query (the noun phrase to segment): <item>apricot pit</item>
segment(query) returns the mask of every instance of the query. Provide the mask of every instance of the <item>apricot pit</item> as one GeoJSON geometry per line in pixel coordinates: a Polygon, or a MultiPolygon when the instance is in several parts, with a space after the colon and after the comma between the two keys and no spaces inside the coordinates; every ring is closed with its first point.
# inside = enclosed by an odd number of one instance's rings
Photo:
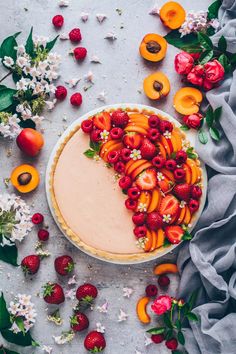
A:
{"type": "Polygon", "coordinates": [[[161,60],[165,57],[167,48],[167,41],[161,36],[157,34],[151,33],[145,36],[142,41],[139,48],[140,54],[143,58],[149,61],[153,62],[157,62],[161,60]]]}
{"type": "Polygon", "coordinates": [[[179,28],[184,22],[185,21],[186,13],[183,7],[178,3],[173,1],[169,1],[162,6],[160,10],[160,18],[164,25],[173,30],[179,28]]]}
{"type": "Polygon", "coordinates": [[[170,91],[170,84],[169,80],[165,74],[161,72],[157,72],[150,75],[144,79],[143,85],[144,91],[148,98],[152,99],[153,100],[158,100],[162,98],[163,97],[167,96],[170,91]]]}
{"type": "Polygon", "coordinates": [[[191,87],[184,87],[177,91],[174,97],[173,104],[174,107],[177,112],[184,115],[190,115],[198,112],[201,103],[203,98],[201,91],[195,88],[191,87]]]}

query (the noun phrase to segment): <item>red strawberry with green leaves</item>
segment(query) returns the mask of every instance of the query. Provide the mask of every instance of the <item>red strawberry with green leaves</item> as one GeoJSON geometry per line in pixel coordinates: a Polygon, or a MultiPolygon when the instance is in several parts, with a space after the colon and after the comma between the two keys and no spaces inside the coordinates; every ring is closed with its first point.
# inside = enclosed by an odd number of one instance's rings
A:
{"type": "Polygon", "coordinates": [[[37,273],[40,266],[40,257],[37,255],[28,255],[30,256],[26,256],[21,262],[21,265],[22,269],[25,274],[28,274],[32,275],[37,273]]]}
{"type": "Polygon", "coordinates": [[[191,186],[189,184],[185,183],[181,184],[179,184],[174,187],[173,192],[176,197],[180,200],[182,200],[188,202],[190,198],[191,188],[191,186]]]}
{"type": "Polygon", "coordinates": [[[57,273],[63,276],[64,276],[71,273],[74,269],[74,262],[73,260],[70,256],[66,255],[62,255],[64,256],[57,257],[54,262],[55,269],[57,273]]]}
{"type": "Polygon", "coordinates": [[[184,233],[183,229],[179,226],[177,225],[173,225],[175,226],[167,226],[165,229],[165,234],[167,238],[172,244],[176,244],[180,243],[184,234],[184,233]]]}
{"type": "Polygon", "coordinates": [[[76,297],[79,301],[84,303],[91,304],[98,294],[97,288],[94,285],[87,283],[85,284],[84,284],[79,287],[78,288],[76,292],[76,297]]]}
{"type": "Polygon", "coordinates": [[[167,195],[162,199],[161,204],[159,210],[159,212],[162,216],[165,215],[175,216],[178,213],[179,209],[179,203],[177,199],[172,195],[167,195]]]}
{"type": "Polygon", "coordinates": [[[143,158],[149,160],[153,159],[157,154],[157,152],[158,152],[156,147],[149,139],[145,138],[144,138],[141,146],[140,149],[142,157],[143,158]]]}
{"type": "Polygon", "coordinates": [[[133,132],[127,132],[125,136],[123,137],[123,141],[124,145],[125,145],[130,149],[138,149],[141,145],[143,139],[141,135],[137,133],[133,132]]]}
{"type": "Polygon", "coordinates": [[[111,127],[111,117],[109,113],[107,112],[101,112],[101,113],[96,115],[93,119],[93,123],[95,127],[103,131],[104,130],[110,131],[111,127]]]}
{"type": "Polygon", "coordinates": [[[91,331],[86,337],[84,341],[84,346],[88,351],[92,353],[96,353],[100,352],[104,350],[106,346],[106,342],[103,334],[99,332],[95,331],[91,331]]]}
{"type": "Polygon", "coordinates": [[[59,284],[55,283],[47,282],[43,287],[43,297],[45,301],[46,302],[50,304],[60,304],[64,302],[65,300],[64,292],[62,288],[59,284]]]}
{"type": "Polygon", "coordinates": [[[136,180],[136,183],[138,187],[142,190],[152,190],[157,184],[157,180],[156,171],[153,169],[148,169],[146,170],[140,174],[136,180]]]}
{"type": "Polygon", "coordinates": [[[76,332],[80,332],[88,328],[89,326],[89,321],[86,315],[80,312],[76,312],[70,319],[70,324],[72,329],[76,332]]]}

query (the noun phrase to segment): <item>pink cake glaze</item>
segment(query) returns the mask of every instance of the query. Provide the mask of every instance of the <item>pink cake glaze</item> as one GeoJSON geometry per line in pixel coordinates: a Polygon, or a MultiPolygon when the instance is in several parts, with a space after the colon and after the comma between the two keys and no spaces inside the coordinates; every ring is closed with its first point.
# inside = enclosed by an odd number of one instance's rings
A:
{"type": "Polygon", "coordinates": [[[97,162],[92,159],[87,158],[83,153],[88,149],[88,137],[79,129],[67,143],[60,156],[55,170],[54,179],[54,193],[61,213],[69,228],[77,234],[82,241],[95,248],[113,253],[128,254],[144,252],[138,248],[133,233],[132,213],[129,213],[124,204],[126,197],[121,191],[117,183],[114,179],[114,170],[106,167],[104,161],[101,160],[97,162]]]}

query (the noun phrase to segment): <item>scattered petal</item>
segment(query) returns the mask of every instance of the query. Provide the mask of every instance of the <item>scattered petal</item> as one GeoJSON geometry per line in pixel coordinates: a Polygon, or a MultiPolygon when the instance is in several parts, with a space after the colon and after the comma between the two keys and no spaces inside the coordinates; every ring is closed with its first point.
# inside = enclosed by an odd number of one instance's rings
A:
{"type": "Polygon", "coordinates": [[[159,9],[158,5],[154,5],[154,6],[150,11],[149,13],[150,15],[159,16],[160,8],[159,9]]]}
{"type": "Polygon", "coordinates": [[[69,0],[59,0],[58,5],[61,7],[68,7],[69,5],[69,0]]]}
{"type": "Polygon", "coordinates": [[[121,308],[120,311],[120,312],[118,316],[118,322],[122,322],[127,320],[128,316],[127,312],[126,314],[121,308]]]}
{"type": "Polygon", "coordinates": [[[53,350],[53,348],[49,346],[43,345],[42,348],[43,351],[49,354],[51,354],[53,350]]]}
{"type": "Polygon", "coordinates": [[[57,101],[57,99],[53,99],[53,101],[45,101],[45,103],[47,107],[47,108],[49,111],[53,110],[57,101]]]}
{"type": "Polygon", "coordinates": [[[114,32],[108,32],[104,38],[109,40],[113,41],[117,39],[117,37],[114,32]]]}
{"type": "Polygon", "coordinates": [[[66,33],[62,33],[59,35],[59,39],[62,40],[68,40],[69,39],[69,35],[66,33]]]}
{"type": "Polygon", "coordinates": [[[93,83],[93,75],[92,71],[89,71],[84,77],[85,81],[93,83]]]}
{"type": "Polygon", "coordinates": [[[53,336],[53,340],[54,339],[56,344],[62,345],[72,341],[74,339],[75,333],[71,330],[72,331],[62,332],[63,333],[59,336],[53,336]]]}
{"type": "Polygon", "coordinates": [[[105,333],[105,326],[104,326],[99,322],[96,323],[96,328],[97,332],[104,333],[105,333]]]}
{"type": "Polygon", "coordinates": [[[81,79],[79,78],[72,78],[74,79],[65,80],[65,83],[68,84],[69,88],[72,88],[76,86],[81,79]]]}
{"type": "Polygon", "coordinates": [[[107,313],[108,311],[108,303],[106,300],[105,303],[103,305],[99,306],[97,306],[97,310],[101,313],[107,313]]]}
{"type": "Polygon", "coordinates": [[[132,295],[134,291],[132,288],[128,288],[127,287],[123,288],[123,297],[131,298],[129,297],[132,295]]]}
{"type": "Polygon", "coordinates": [[[70,279],[69,277],[68,284],[69,285],[73,285],[77,283],[76,277],[74,274],[70,279]]]}
{"type": "Polygon", "coordinates": [[[98,56],[94,55],[91,57],[91,58],[90,62],[95,63],[101,63],[101,62],[98,56]]]}
{"type": "Polygon", "coordinates": [[[102,102],[105,102],[106,100],[106,96],[107,96],[105,91],[101,91],[97,97],[98,100],[102,102]]]}
{"type": "Polygon", "coordinates": [[[68,289],[70,290],[66,290],[65,293],[65,297],[69,299],[74,300],[75,299],[76,291],[75,289],[68,289]]]}
{"type": "Polygon", "coordinates": [[[96,14],[96,17],[99,23],[102,23],[107,17],[107,15],[105,14],[96,14]]]}
{"type": "Polygon", "coordinates": [[[87,22],[87,21],[89,17],[89,13],[82,12],[80,15],[80,17],[83,22],[87,22]]]}
{"type": "Polygon", "coordinates": [[[144,335],[144,345],[147,346],[148,346],[154,342],[152,340],[150,336],[149,338],[145,333],[144,335]]]}

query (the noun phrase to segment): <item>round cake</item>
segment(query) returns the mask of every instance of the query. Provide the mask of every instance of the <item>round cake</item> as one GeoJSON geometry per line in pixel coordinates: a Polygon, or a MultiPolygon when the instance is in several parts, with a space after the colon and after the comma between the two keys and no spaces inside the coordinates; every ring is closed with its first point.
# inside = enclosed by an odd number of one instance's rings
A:
{"type": "Polygon", "coordinates": [[[69,239],[83,251],[102,259],[119,263],[146,261],[162,255],[184,240],[191,238],[190,232],[202,209],[205,199],[205,190],[201,163],[196,152],[179,127],[179,123],[159,111],[132,106],[120,105],[103,109],[86,116],[76,122],[64,133],[54,150],[48,168],[48,189],[49,205],[60,228],[69,239]]]}

